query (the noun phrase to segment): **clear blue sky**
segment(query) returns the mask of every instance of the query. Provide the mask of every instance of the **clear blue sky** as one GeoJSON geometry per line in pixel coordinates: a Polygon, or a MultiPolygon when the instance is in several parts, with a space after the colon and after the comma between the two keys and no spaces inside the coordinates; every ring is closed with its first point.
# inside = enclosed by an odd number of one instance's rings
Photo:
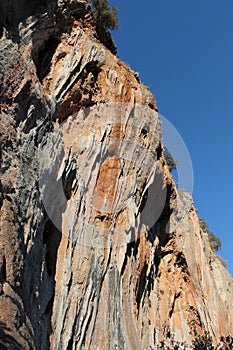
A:
{"type": "Polygon", "coordinates": [[[181,135],[187,146],[192,159],[194,171],[194,190],[193,195],[200,217],[204,217],[210,224],[210,229],[222,239],[222,249],[218,252],[223,258],[229,261],[228,268],[233,276],[233,179],[232,175],[233,171],[233,0],[154,0],[136,1],[114,0],[110,2],[118,7],[121,26],[119,30],[112,33],[118,48],[118,56],[135,70],[139,72],[142,82],[149,86],[154,95],[159,107],[159,112],[164,116],[174,125],[181,135]]]}

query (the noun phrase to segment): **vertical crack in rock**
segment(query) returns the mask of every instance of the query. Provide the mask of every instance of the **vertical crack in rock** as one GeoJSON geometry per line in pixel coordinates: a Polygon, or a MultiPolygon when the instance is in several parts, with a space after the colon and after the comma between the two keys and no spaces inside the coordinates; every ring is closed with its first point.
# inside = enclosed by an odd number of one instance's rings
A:
{"type": "Polygon", "coordinates": [[[47,271],[52,280],[54,280],[56,269],[57,255],[57,251],[61,240],[61,236],[62,234],[54,225],[51,221],[52,220],[48,220],[45,226],[45,227],[43,235],[43,242],[46,246],[46,250],[45,259],[47,271]]]}
{"type": "Polygon", "coordinates": [[[7,276],[6,263],[6,259],[4,255],[3,258],[1,269],[1,279],[2,281],[6,281],[7,280],[7,276]]]}
{"type": "Polygon", "coordinates": [[[139,306],[141,302],[142,297],[146,290],[147,278],[147,273],[148,265],[145,263],[143,267],[141,272],[139,282],[137,287],[136,285],[137,290],[136,301],[137,305],[137,309],[139,310],[139,306]]]}

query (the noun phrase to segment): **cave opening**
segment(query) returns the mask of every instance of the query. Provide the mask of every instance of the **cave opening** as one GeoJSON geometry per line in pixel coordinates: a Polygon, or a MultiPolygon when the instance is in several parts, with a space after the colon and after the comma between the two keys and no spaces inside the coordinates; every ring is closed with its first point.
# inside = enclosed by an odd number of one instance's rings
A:
{"type": "Polygon", "coordinates": [[[50,36],[46,42],[38,49],[35,48],[33,53],[32,54],[32,58],[36,67],[38,77],[40,82],[44,81],[43,80],[47,75],[49,73],[52,62],[52,59],[54,55],[57,48],[61,41],[57,37],[53,36],[50,36]]]}

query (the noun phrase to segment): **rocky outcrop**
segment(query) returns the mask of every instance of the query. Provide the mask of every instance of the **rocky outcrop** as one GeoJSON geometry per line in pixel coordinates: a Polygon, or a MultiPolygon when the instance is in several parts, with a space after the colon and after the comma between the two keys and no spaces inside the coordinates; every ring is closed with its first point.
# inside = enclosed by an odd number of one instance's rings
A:
{"type": "MultiPolygon", "coordinates": [[[[63,3],[37,8],[37,12],[18,12],[14,24],[4,19],[0,43],[1,171],[0,202],[1,214],[0,261],[0,343],[2,349],[156,349],[160,341],[168,343],[172,335],[179,341],[185,341],[190,344],[196,333],[210,332],[215,342],[222,336],[232,335],[233,323],[232,303],[233,297],[232,279],[210,247],[208,238],[202,230],[190,195],[177,189],[165,162],[161,140],[161,124],[154,99],[148,89],[140,83],[138,76],[107,49],[97,38],[87,1],[77,1],[70,7],[63,3]]],[[[14,2],[6,1],[9,6],[14,2]]]]}

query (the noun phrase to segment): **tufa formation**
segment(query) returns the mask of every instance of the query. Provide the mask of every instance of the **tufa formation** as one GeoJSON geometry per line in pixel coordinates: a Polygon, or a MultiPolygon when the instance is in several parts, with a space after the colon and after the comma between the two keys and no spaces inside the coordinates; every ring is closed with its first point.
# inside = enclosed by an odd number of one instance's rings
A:
{"type": "Polygon", "coordinates": [[[102,28],[99,35],[88,1],[49,1],[1,0],[0,39],[1,177],[0,188],[1,229],[0,242],[0,349],[18,350],[139,349],[174,349],[174,341],[187,344],[188,350],[197,335],[210,334],[215,347],[222,337],[233,336],[233,291],[232,278],[210,246],[208,235],[202,230],[190,195],[177,189],[165,160],[164,147],[161,141],[161,125],[155,100],[149,90],[140,83],[138,75],[115,56],[116,48],[106,28],[102,28]]]}

